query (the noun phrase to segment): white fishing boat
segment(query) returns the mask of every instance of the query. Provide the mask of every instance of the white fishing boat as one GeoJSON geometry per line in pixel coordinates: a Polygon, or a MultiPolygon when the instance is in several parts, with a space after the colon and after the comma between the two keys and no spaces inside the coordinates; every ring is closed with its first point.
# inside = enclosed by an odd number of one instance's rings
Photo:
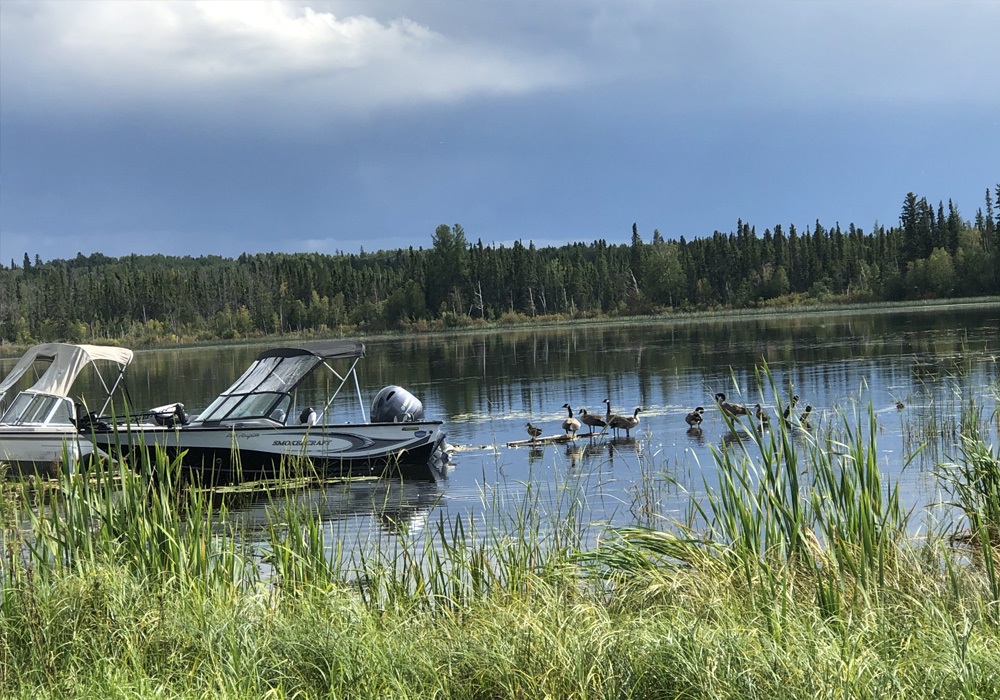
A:
{"type": "Polygon", "coordinates": [[[180,456],[183,472],[201,484],[218,484],[275,479],[295,475],[326,477],[399,475],[406,478],[437,479],[444,475],[446,455],[442,420],[423,420],[423,404],[400,386],[388,386],[379,391],[372,403],[370,418],[366,415],[356,368],[365,354],[365,344],[355,341],[333,341],[301,347],[284,347],[264,351],[239,378],[194,419],[187,417],[183,404],[170,404],[150,410],[140,417],[94,429],[93,438],[102,449],[122,453],[136,466],[140,450],[154,455],[158,448],[172,458],[180,456]],[[333,409],[341,408],[353,390],[353,422],[333,409]],[[316,373],[332,379],[333,391],[317,389],[316,373]]]}
{"type": "Polygon", "coordinates": [[[99,414],[107,411],[117,389],[124,391],[124,373],[133,358],[132,351],[121,347],[48,343],[34,346],[18,362],[0,384],[0,407],[5,409],[0,417],[0,462],[16,473],[51,476],[61,465],[73,470],[81,460],[95,454],[94,444],[85,435],[91,414],[91,405],[99,414]],[[99,404],[90,404],[87,397],[70,398],[77,380],[89,367],[96,375],[103,397],[88,397],[97,400],[99,404]],[[18,393],[7,405],[7,396],[30,371],[36,379],[34,384],[18,393]]]}

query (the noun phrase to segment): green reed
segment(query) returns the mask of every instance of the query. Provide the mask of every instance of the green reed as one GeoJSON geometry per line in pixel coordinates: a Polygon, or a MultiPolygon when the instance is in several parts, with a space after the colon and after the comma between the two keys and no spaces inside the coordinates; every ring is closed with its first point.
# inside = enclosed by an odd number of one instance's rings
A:
{"type": "MultiPolygon", "coordinates": [[[[705,483],[705,496],[693,501],[692,516],[687,523],[678,523],[671,533],[657,533],[634,528],[619,534],[623,539],[600,552],[596,559],[604,568],[656,568],[670,562],[738,573],[753,603],[768,612],[769,624],[775,624],[789,604],[791,571],[810,571],[817,605],[825,618],[840,619],[849,610],[849,601],[861,594],[877,597],[890,580],[896,580],[901,549],[908,540],[908,517],[900,505],[898,486],[885,479],[879,466],[877,447],[878,419],[872,404],[850,416],[842,412],[834,425],[813,426],[809,432],[797,424],[786,424],[780,417],[785,404],[775,391],[778,417],[762,428],[752,417],[725,420],[738,439],[714,452],[718,484],[705,483]],[[648,553],[654,559],[641,564],[648,553]]],[[[772,384],[765,364],[760,377],[761,384],[772,384]]]]}
{"type": "Polygon", "coordinates": [[[272,581],[275,587],[290,593],[309,588],[321,589],[329,586],[339,578],[342,549],[338,546],[331,555],[323,528],[324,523],[315,506],[301,504],[290,498],[280,510],[269,508],[266,530],[266,541],[263,559],[272,569],[272,581]]]}
{"type": "Polygon", "coordinates": [[[950,503],[964,515],[965,521],[956,523],[952,535],[953,540],[970,543],[987,577],[993,618],[1000,624],[1000,565],[998,553],[1000,546],[1000,454],[980,439],[969,437],[963,439],[960,445],[960,457],[955,461],[939,465],[937,471],[938,480],[952,499],[950,503]]]}
{"type": "Polygon", "coordinates": [[[35,506],[25,510],[30,535],[24,539],[25,565],[41,576],[61,576],[72,570],[92,571],[106,565],[123,565],[139,576],[196,589],[219,585],[234,591],[248,584],[251,561],[242,545],[221,526],[229,517],[225,508],[216,510],[208,492],[179,487],[180,460],[169,461],[160,451],[153,460],[146,458],[137,471],[123,461],[113,465],[99,458],[80,466],[76,473],[62,472],[53,484],[43,486],[40,480],[34,481],[34,490],[44,498],[34,497],[35,506]]]}
{"type": "Polygon", "coordinates": [[[403,529],[391,542],[379,541],[373,551],[359,549],[353,573],[359,583],[359,590],[366,603],[379,609],[405,604],[432,610],[440,609],[455,610],[473,602],[496,596],[530,597],[540,581],[559,578],[569,553],[579,549],[587,527],[584,517],[584,500],[578,484],[564,483],[541,485],[530,479],[519,485],[525,490],[512,501],[502,487],[482,488],[483,515],[445,517],[442,513],[419,537],[403,529]]]}

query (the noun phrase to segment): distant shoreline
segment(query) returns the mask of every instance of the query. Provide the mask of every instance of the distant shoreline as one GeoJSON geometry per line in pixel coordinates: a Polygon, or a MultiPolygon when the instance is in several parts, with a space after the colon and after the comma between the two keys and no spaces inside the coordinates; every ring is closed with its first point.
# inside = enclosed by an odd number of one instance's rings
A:
{"type": "MultiPolygon", "coordinates": [[[[436,328],[424,330],[396,330],[371,333],[360,332],[342,333],[299,333],[216,340],[168,342],[141,345],[134,349],[138,352],[155,351],[165,349],[204,348],[307,343],[324,339],[348,337],[371,341],[388,340],[405,337],[429,337],[498,332],[514,330],[567,328],[576,326],[669,324],[688,325],[714,320],[727,320],[736,321],[795,316],[898,312],[939,311],[957,308],[990,308],[1000,306],[1000,297],[973,297],[964,299],[934,299],[917,301],[879,302],[852,304],[823,303],[784,307],[734,309],[621,316],[602,316],[582,318],[542,318],[532,321],[511,323],[507,322],[474,320],[468,325],[456,328],[436,328]]],[[[22,345],[0,342],[0,358],[17,357],[34,344],[22,345]]],[[[128,344],[122,341],[113,344],[128,344]]]]}

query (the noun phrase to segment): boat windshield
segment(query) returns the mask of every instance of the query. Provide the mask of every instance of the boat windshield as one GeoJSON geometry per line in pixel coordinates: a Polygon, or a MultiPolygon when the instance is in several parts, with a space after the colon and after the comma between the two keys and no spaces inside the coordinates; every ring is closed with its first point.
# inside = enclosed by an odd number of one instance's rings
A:
{"type": "MultiPolygon", "coordinates": [[[[284,423],[291,408],[293,392],[297,391],[307,376],[316,368],[326,363],[320,355],[296,350],[295,354],[276,354],[266,353],[253,362],[243,374],[195,419],[200,422],[211,422],[268,418],[284,423]]],[[[342,386],[347,379],[334,371],[342,386]]],[[[334,398],[339,394],[339,388],[332,393],[334,398]]],[[[353,375],[353,366],[347,376],[353,375]]],[[[332,400],[323,403],[328,407],[332,400]]]]}
{"type": "Polygon", "coordinates": [[[46,394],[38,394],[31,392],[22,392],[15,398],[10,407],[0,419],[0,423],[7,424],[58,424],[71,425],[72,412],[73,408],[72,402],[65,398],[46,394]]]}
{"type": "Polygon", "coordinates": [[[268,357],[255,361],[239,379],[223,393],[224,395],[245,394],[267,392],[288,392],[320,361],[313,355],[300,355],[292,357],[268,357]]]}

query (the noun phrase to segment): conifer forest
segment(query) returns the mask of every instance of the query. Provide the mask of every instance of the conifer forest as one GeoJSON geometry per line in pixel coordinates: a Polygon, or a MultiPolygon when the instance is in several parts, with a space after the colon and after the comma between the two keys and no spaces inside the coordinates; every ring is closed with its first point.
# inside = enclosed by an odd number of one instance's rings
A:
{"type": "Polygon", "coordinates": [[[438,226],[425,246],[356,254],[278,253],[242,254],[238,258],[132,255],[115,259],[99,253],[46,261],[29,253],[0,267],[0,343],[118,341],[136,345],[256,337],[288,333],[311,335],[433,330],[486,324],[837,303],[847,304],[1000,295],[1000,183],[986,193],[972,220],[964,217],[952,201],[934,204],[911,192],[903,199],[897,226],[876,225],[871,229],[817,222],[803,230],[779,224],[762,230],[741,220],[733,231],[700,237],[667,239],[657,230],[646,233],[633,223],[631,243],[618,245],[599,240],[542,248],[519,240],[510,245],[485,245],[459,224],[438,226]]]}

